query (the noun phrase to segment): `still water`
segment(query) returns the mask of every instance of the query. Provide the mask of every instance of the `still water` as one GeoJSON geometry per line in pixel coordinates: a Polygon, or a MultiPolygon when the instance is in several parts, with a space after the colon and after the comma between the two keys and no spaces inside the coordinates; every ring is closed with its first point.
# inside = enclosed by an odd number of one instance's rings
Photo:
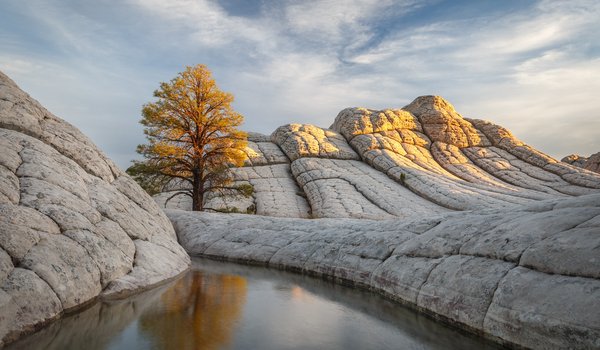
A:
{"type": "Polygon", "coordinates": [[[457,331],[375,294],[337,285],[327,281],[265,268],[252,267],[194,258],[192,270],[181,278],[168,284],[124,300],[97,303],[87,309],[59,320],[39,332],[11,345],[8,349],[286,349],[496,349],[495,345],[478,338],[457,331]]]}

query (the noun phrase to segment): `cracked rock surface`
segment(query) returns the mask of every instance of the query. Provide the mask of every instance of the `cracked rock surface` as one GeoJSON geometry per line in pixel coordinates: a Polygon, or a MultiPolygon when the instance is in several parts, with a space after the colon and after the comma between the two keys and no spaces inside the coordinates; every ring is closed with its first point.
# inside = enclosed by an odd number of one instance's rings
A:
{"type": "MultiPolygon", "coordinates": [[[[364,108],[346,108],[339,113],[329,129],[305,124],[290,124],[279,127],[270,137],[250,132],[247,152],[249,159],[243,168],[234,169],[236,184],[251,184],[255,191],[252,199],[225,195],[210,196],[205,207],[247,212],[249,208],[256,208],[255,214],[271,216],[309,218],[357,218],[380,219],[439,213],[454,210],[506,209],[552,198],[567,198],[600,192],[600,175],[554,159],[534,149],[516,138],[505,128],[483,120],[463,118],[450,103],[438,96],[421,96],[402,109],[375,110],[364,108]]],[[[166,204],[169,209],[190,209],[190,199],[181,197],[166,204]]],[[[164,193],[155,197],[162,208],[169,194],[164,193]]]]}
{"type": "Polygon", "coordinates": [[[85,136],[73,126],[51,114],[22,90],[7,76],[0,73],[0,193],[0,344],[14,339],[24,332],[30,331],[70,310],[78,308],[99,296],[106,297],[122,295],[147,288],[162,281],[176,276],[187,269],[190,263],[189,257],[179,244],[170,222],[153,200],[127,175],[120,170],[85,136]]]}
{"type": "Polygon", "coordinates": [[[549,199],[530,205],[515,206],[511,209],[440,213],[419,218],[380,220],[354,219],[318,219],[314,220],[168,210],[167,214],[173,223],[182,245],[190,254],[255,264],[262,264],[337,280],[371,289],[413,306],[434,316],[509,344],[533,348],[575,348],[588,349],[600,347],[600,193],[567,199],[549,199]]]}

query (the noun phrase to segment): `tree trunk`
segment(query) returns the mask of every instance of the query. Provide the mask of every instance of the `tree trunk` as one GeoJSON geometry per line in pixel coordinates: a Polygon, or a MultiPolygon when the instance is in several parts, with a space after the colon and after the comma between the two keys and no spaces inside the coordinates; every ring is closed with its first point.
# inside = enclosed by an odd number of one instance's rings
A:
{"type": "Polygon", "coordinates": [[[192,204],[192,211],[203,211],[203,194],[201,181],[200,170],[201,169],[195,168],[192,171],[193,175],[192,204]]]}

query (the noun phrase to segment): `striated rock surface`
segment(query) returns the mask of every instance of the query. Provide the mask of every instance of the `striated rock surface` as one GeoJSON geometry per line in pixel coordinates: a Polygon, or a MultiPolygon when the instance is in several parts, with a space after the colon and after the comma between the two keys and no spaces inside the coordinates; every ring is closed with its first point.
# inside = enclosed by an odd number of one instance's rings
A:
{"type": "Polygon", "coordinates": [[[586,194],[598,191],[600,179],[597,175],[575,170],[531,148],[515,138],[505,129],[487,122],[462,118],[448,102],[437,96],[424,96],[418,98],[403,109],[377,111],[360,108],[345,109],[338,114],[331,128],[343,134],[366,162],[419,195],[442,206],[457,210],[508,207],[557,196],[586,194]]]}
{"type": "MultiPolygon", "coordinates": [[[[244,197],[239,195],[225,194],[208,194],[203,207],[211,210],[217,210],[232,211],[262,215],[282,217],[296,217],[307,218],[311,216],[310,208],[304,193],[298,186],[291,172],[289,159],[275,143],[271,142],[269,136],[256,133],[248,133],[248,145],[245,150],[248,158],[243,167],[233,169],[234,182],[233,186],[248,184],[253,187],[252,197],[244,197]]],[[[181,195],[168,200],[177,191],[168,191],[156,195],[154,198],[161,208],[191,210],[192,202],[189,196],[181,195]]]]}
{"type": "Polygon", "coordinates": [[[314,157],[359,160],[359,156],[352,150],[346,141],[343,136],[333,131],[306,124],[289,124],[276,129],[271,136],[272,141],[279,146],[291,161],[304,157],[314,157]]]}
{"type": "Polygon", "coordinates": [[[449,212],[417,218],[384,220],[334,219],[313,220],[239,215],[228,215],[171,210],[167,212],[184,247],[190,254],[270,266],[306,273],[368,288],[387,295],[437,317],[510,345],[518,345],[531,348],[575,348],[588,349],[600,347],[600,193],[569,199],[551,199],[502,211],[488,210],[477,212],[449,212]]]}
{"type": "MultiPolygon", "coordinates": [[[[251,184],[256,189],[252,199],[229,196],[209,196],[208,208],[251,212],[253,207],[258,215],[293,217],[330,218],[361,218],[380,219],[442,212],[452,210],[509,209],[513,207],[552,198],[565,198],[600,192],[600,175],[556,160],[532,148],[516,138],[506,129],[486,121],[463,118],[450,103],[438,96],[421,96],[402,109],[373,110],[364,108],[346,108],[340,112],[329,129],[303,124],[288,124],[277,129],[271,136],[250,133],[247,151],[249,158],[245,167],[235,170],[235,182],[251,184]]],[[[185,209],[189,208],[189,199],[176,199],[165,207],[185,209]]],[[[163,207],[168,194],[161,194],[155,199],[163,207]]]]}
{"type": "Polygon", "coordinates": [[[11,79],[0,72],[0,197],[0,343],[12,340],[24,332],[30,331],[70,310],[85,304],[100,296],[107,297],[121,295],[147,288],[162,281],[176,276],[187,269],[190,263],[189,257],[179,244],[170,222],[151,198],[129,177],[119,169],[86,137],[73,126],[53,115],[19,88],[11,79]]]}

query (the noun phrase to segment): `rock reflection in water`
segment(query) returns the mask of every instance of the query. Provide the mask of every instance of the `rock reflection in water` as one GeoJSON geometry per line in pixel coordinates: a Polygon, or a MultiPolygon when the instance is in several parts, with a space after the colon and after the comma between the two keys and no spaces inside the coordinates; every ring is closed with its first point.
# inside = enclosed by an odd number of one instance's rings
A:
{"type": "Polygon", "coordinates": [[[63,318],[34,334],[11,345],[6,349],[82,349],[86,350],[107,349],[361,349],[497,349],[495,345],[476,337],[466,335],[374,294],[338,285],[322,280],[271,269],[195,259],[192,271],[174,282],[124,300],[99,302],[87,309],[63,318]]]}

